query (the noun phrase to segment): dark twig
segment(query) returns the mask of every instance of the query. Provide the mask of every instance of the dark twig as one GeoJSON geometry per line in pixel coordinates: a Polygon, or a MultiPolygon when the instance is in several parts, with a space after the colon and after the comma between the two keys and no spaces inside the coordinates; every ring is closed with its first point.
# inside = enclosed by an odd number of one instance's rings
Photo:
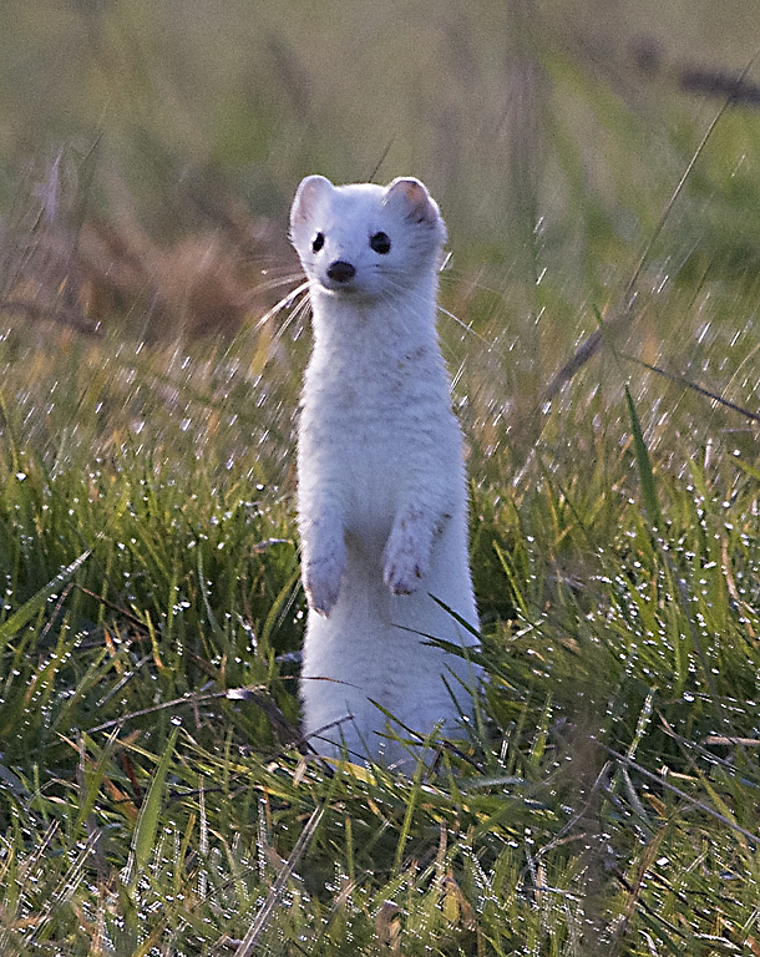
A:
{"type": "Polygon", "coordinates": [[[669,380],[680,384],[718,403],[731,410],[739,413],[752,421],[760,422],[760,414],[751,412],[747,409],[732,402],[694,382],[682,375],[671,373],[660,367],[649,363],[636,357],[620,353],[621,357],[637,364],[669,380]]]}
{"type": "Polygon", "coordinates": [[[83,334],[93,337],[103,337],[103,331],[99,324],[89,322],[82,316],[76,312],[63,306],[52,307],[46,307],[30,301],[18,299],[0,299],[0,311],[15,313],[21,313],[34,320],[44,320],[53,321],[70,327],[83,334]]]}

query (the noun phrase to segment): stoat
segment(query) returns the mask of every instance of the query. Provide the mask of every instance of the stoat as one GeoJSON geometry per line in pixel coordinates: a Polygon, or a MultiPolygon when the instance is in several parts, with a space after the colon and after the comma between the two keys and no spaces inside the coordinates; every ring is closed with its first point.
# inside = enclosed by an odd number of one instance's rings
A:
{"type": "Polygon", "coordinates": [[[462,434],[451,407],[450,382],[436,331],[438,272],[447,231],[438,207],[421,181],[400,177],[385,187],[371,184],[336,186],[320,175],[302,180],[290,211],[291,239],[308,278],[315,346],[305,375],[298,431],[298,522],[308,614],[301,683],[305,732],[318,752],[338,757],[346,746],[350,759],[373,758],[392,764],[409,762],[414,752],[388,735],[416,742],[440,725],[443,734],[462,737],[461,718],[470,716],[477,671],[468,660],[429,644],[432,637],[460,646],[475,646],[478,621],[468,557],[468,505],[462,434]]]}

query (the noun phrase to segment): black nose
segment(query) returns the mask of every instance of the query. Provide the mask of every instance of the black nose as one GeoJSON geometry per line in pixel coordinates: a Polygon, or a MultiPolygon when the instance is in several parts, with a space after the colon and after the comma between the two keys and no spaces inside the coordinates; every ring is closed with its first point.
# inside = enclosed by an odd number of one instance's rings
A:
{"type": "Polygon", "coordinates": [[[337,260],[330,265],[327,272],[329,278],[339,283],[345,283],[350,281],[354,276],[356,271],[354,266],[350,263],[342,260],[337,260]]]}

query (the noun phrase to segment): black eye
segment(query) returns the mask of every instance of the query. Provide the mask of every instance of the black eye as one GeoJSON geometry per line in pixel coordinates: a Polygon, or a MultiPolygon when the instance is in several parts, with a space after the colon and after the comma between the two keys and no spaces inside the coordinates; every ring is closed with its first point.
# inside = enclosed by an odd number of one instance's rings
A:
{"type": "Polygon", "coordinates": [[[391,241],[389,236],[385,233],[381,231],[371,236],[370,241],[370,247],[379,254],[388,254],[391,248],[391,241]]]}
{"type": "Polygon", "coordinates": [[[312,241],[312,251],[316,253],[320,251],[323,247],[325,242],[325,237],[322,232],[318,232],[312,241]]]}

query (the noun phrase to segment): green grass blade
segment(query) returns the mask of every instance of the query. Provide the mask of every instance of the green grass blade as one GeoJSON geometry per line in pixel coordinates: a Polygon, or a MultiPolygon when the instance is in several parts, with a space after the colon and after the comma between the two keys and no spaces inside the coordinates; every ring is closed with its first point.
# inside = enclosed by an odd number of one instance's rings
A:
{"type": "Polygon", "coordinates": [[[180,727],[175,727],[159,762],[139,814],[132,841],[132,849],[131,872],[127,883],[135,884],[140,874],[145,870],[153,850],[160,821],[163,792],[166,778],[173,756],[180,727]]]}
{"type": "Polygon", "coordinates": [[[634,445],[634,451],[644,504],[650,520],[653,526],[661,527],[661,516],[652,466],[637,413],[627,383],[624,390],[630,419],[634,445]]]}
{"type": "Polygon", "coordinates": [[[70,580],[91,554],[91,550],[88,549],[73,562],[65,568],[52,580],[5,620],[0,627],[0,651],[4,648],[8,641],[45,607],[46,602],[66,583],[70,580]]]}

